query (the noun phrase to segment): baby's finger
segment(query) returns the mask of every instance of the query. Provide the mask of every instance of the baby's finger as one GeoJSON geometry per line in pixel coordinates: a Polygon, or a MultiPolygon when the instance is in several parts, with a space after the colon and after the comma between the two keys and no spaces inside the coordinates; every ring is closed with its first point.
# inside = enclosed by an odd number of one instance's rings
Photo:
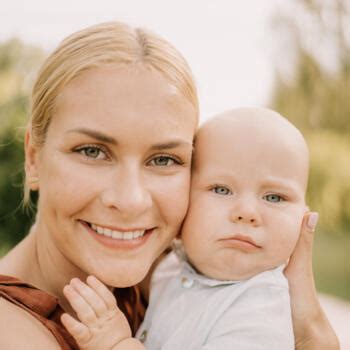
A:
{"type": "Polygon", "coordinates": [[[84,323],[87,326],[94,326],[97,321],[96,315],[94,311],[81,295],[70,285],[66,285],[63,290],[65,296],[76,313],[80,321],[84,323]]]}
{"type": "Polygon", "coordinates": [[[87,304],[88,304],[98,317],[102,316],[103,315],[107,312],[107,307],[104,301],[100,296],[98,293],[96,293],[94,289],[87,285],[77,278],[75,278],[71,280],[71,286],[73,286],[79,294],[83,297],[87,304]]]}
{"type": "Polygon", "coordinates": [[[73,317],[66,313],[64,313],[61,317],[61,321],[62,323],[68,331],[74,338],[78,344],[86,343],[90,340],[91,336],[91,334],[88,327],[74,319],[73,317]]]}
{"type": "Polygon", "coordinates": [[[90,275],[87,279],[87,284],[102,298],[106,305],[109,310],[115,309],[117,305],[116,299],[115,298],[112,292],[101,282],[95,277],[90,275]]]}

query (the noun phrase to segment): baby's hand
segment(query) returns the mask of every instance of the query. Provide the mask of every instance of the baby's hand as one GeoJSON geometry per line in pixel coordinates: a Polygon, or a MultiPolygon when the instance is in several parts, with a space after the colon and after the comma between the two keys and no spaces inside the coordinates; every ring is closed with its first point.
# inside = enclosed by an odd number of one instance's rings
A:
{"type": "Polygon", "coordinates": [[[125,315],[121,312],[117,306],[115,297],[102,282],[92,276],[88,276],[86,284],[77,278],[72,279],[69,285],[66,285],[63,290],[65,296],[76,313],[80,322],[66,313],[61,316],[61,320],[63,324],[76,341],[81,350],[102,350],[111,349],[124,340],[131,337],[131,331],[125,315]]]}

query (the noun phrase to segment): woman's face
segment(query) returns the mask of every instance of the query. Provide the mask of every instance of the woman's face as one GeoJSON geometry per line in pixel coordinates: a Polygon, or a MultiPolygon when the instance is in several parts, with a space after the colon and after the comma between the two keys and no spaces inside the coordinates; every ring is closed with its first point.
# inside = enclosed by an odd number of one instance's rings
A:
{"type": "Polygon", "coordinates": [[[93,274],[109,285],[121,287],[133,285],[143,278],[154,261],[167,246],[178,231],[187,210],[193,135],[196,127],[196,119],[194,107],[156,72],[141,66],[137,68],[99,68],[87,72],[67,85],[57,100],[57,107],[48,130],[45,145],[34,152],[32,171],[38,171],[40,194],[37,225],[42,243],[77,267],[84,273],[93,274]]]}

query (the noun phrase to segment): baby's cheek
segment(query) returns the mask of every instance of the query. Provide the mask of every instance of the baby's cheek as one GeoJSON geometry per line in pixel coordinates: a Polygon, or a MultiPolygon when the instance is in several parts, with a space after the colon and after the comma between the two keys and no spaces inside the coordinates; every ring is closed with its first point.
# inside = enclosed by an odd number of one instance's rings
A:
{"type": "Polygon", "coordinates": [[[300,213],[292,218],[290,225],[290,228],[287,233],[284,245],[285,245],[285,250],[287,251],[286,255],[290,256],[294,250],[296,244],[298,240],[300,233],[303,217],[304,214],[300,212],[300,213]]]}

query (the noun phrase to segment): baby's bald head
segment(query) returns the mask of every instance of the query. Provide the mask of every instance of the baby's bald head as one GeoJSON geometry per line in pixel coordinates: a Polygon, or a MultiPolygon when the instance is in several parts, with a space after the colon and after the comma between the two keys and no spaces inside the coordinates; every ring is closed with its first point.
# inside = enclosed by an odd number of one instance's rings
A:
{"type": "MultiPolygon", "coordinates": [[[[205,153],[213,151],[217,153],[220,148],[222,153],[229,149],[232,150],[241,156],[247,153],[247,157],[252,157],[251,161],[258,160],[265,160],[267,166],[271,160],[271,154],[275,164],[280,158],[281,168],[287,162],[293,165],[287,167],[289,171],[295,172],[295,180],[297,178],[305,192],[307,186],[309,166],[309,154],[308,147],[302,134],[293,124],[276,112],[266,108],[248,107],[230,110],[215,116],[201,126],[197,134],[195,142],[195,146],[194,169],[197,169],[201,162],[206,159],[205,153]],[[214,150],[207,149],[209,144],[219,146],[214,150]]],[[[241,166],[237,163],[237,167],[241,166]]]]}
{"type": "Polygon", "coordinates": [[[263,271],[269,270],[285,263],[292,253],[298,238],[303,218],[306,211],[305,196],[308,174],[308,149],[301,133],[288,121],[277,113],[267,109],[257,108],[241,108],[229,111],[214,117],[201,127],[195,140],[194,163],[191,184],[190,206],[182,230],[182,239],[189,261],[203,274],[215,279],[230,280],[247,279],[263,271]]]}

